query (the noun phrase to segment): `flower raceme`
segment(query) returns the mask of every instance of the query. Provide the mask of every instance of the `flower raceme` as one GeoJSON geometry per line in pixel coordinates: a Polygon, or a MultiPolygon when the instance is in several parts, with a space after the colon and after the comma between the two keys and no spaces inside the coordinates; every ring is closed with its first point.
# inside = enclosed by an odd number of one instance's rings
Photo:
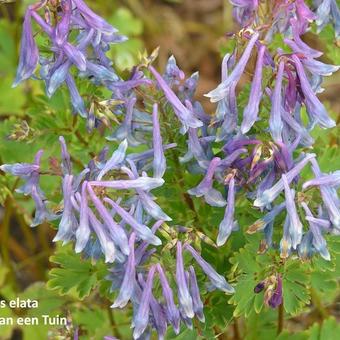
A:
{"type": "MultiPolygon", "coordinates": [[[[129,78],[125,80],[118,74],[106,54],[111,44],[123,42],[126,38],[118,34],[117,30],[95,13],[81,0],[62,0],[56,9],[53,1],[45,1],[28,6],[24,19],[18,68],[14,86],[29,78],[45,81],[47,95],[52,96],[62,85],[68,88],[74,112],[87,119],[87,127],[91,129],[102,126],[113,127],[94,110],[97,104],[85,101],[77,88],[78,81],[89,80],[111,92],[110,98],[99,102],[115,117],[116,123],[108,135],[104,132],[107,140],[116,143],[117,147],[109,158],[105,149],[77,174],[74,168],[64,138],[60,136],[61,152],[60,170],[53,174],[61,178],[61,213],[53,213],[53,202],[48,201],[40,185],[42,151],[38,151],[32,163],[3,164],[0,169],[22,179],[25,183],[16,191],[32,197],[36,207],[32,227],[47,221],[60,219],[58,231],[53,241],[74,242],[76,252],[94,259],[103,258],[110,268],[111,291],[118,292],[111,308],[122,308],[131,302],[134,311],[132,325],[134,339],[148,338],[153,328],[163,339],[170,324],[178,335],[182,323],[191,329],[194,316],[204,323],[204,301],[200,294],[200,276],[196,276],[196,270],[202,271],[209,280],[209,290],[218,289],[230,295],[235,289],[199,253],[189,242],[179,240],[179,231],[169,244],[160,236],[176,216],[169,216],[150,192],[164,185],[163,175],[167,174],[167,155],[169,149],[180,150],[174,140],[164,133],[164,121],[178,127],[186,140],[187,153],[179,157],[179,163],[183,170],[202,175],[201,181],[187,192],[217,209],[224,209],[224,216],[216,228],[216,247],[222,247],[238,228],[238,200],[246,197],[264,215],[247,228],[247,233],[261,232],[264,236],[258,251],[262,253],[280,244],[278,255],[284,260],[293,253],[305,260],[317,253],[326,260],[331,259],[324,234],[339,234],[340,224],[340,202],[337,191],[340,181],[339,170],[326,174],[319,168],[316,154],[303,152],[315,142],[310,134],[316,124],[325,129],[334,127],[335,123],[318,97],[324,77],[336,72],[340,67],[317,60],[322,53],[310,47],[302,38],[314,21],[320,31],[329,21],[333,23],[338,38],[340,21],[339,10],[334,0],[317,0],[311,10],[303,0],[289,1],[271,1],[233,0],[233,14],[241,29],[234,37],[237,43],[235,49],[223,58],[221,83],[206,95],[216,106],[215,114],[207,114],[195,95],[199,76],[197,72],[187,78],[171,55],[162,75],[152,64],[154,56],[147,58],[131,70],[129,78]],[[246,81],[252,61],[256,64],[250,80],[250,91],[243,109],[238,98],[240,83],[246,81]],[[40,53],[32,26],[33,20],[49,42],[49,55],[40,53]],[[169,267],[158,254],[160,249],[169,249],[176,259],[170,265],[175,275],[164,270],[169,267]],[[271,43],[277,33],[283,36],[284,49],[272,50],[271,43]],[[308,200],[309,189],[319,192],[320,200],[314,204],[308,200]],[[312,170],[314,178],[306,180],[300,174],[306,167],[312,170]],[[199,267],[187,266],[186,256],[191,256],[199,267]],[[269,10],[268,17],[261,14],[264,4],[269,10]],[[135,147],[146,144],[147,150],[141,151],[135,147]],[[71,29],[77,38],[71,41],[71,29]],[[52,20],[51,11],[57,14],[52,20]],[[161,283],[157,290],[156,280],[161,283]]],[[[267,277],[254,288],[255,293],[265,290],[264,303],[274,309],[282,304],[282,276],[277,273],[267,277]]],[[[187,233],[188,228],[181,226],[181,232],[187,233]]]]}

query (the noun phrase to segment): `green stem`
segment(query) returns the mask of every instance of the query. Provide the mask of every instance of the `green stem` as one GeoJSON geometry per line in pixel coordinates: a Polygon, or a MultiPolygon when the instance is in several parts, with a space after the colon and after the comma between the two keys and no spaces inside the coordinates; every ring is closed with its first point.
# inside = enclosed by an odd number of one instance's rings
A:
{"type": "Polygon", "coordinates": [[[108,315],[110,322],[111,326],[114,336],[118,338],[119,339],[121,339],[121,336],[119,332],[116,324],[115,323],[113,312],[113,311],[109,304],[107,308],[108,315]]]}
{"type": "Polygon", "coordinates": [[[310,288],[312,302],[315,307],[317,311],[323,319],[327,318],[328,314],[327,310],[325,309],[317,292],[314,288],[310,288]]]}
{"type": "Polygon", "coordinates": [[[280,334],[282,332],[284,324],[284,311],[283,302],[279,305],[278,309],[278,313],[277,328],[277,334],[280,334]]]}

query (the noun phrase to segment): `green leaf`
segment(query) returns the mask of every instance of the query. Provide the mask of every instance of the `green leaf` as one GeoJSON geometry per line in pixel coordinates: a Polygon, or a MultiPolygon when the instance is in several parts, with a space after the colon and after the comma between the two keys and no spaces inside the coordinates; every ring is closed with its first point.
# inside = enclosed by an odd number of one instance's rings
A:
{"type": "Polygon", "coordinates": [[[46,285],[51,289],[58,290],[60,294],[66,294],[72,291],[76,292],[77,296],[81,299],[88,296],[97,283],[97,277],[95,268],[89,260],[83,260],[79,255],[75,254],[73,250],[69,249],[58,253],[50,258],[50,261],[61,266],[58,268],[54,268],[50,270],[49,275],[50,278],[46,285]]]}
{"type": "Polygon", "coordinates": [[[301,263],[291,260],[287,263],[283,277],[283,294],[284,308],[286,312],[292,315],[296,315],[298,313],[303,309],[305,305],[309,303],[310,299],[310,293],[308,289],[310,282],[310,276],[307,272],[307,267],[301,263]]]}

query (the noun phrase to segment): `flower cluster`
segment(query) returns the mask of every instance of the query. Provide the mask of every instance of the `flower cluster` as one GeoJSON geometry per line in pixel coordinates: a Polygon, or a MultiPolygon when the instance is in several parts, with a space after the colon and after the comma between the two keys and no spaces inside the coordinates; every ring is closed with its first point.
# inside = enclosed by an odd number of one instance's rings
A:
{"type": "MultiPolygon", "coordinates": [[[[110,266],[111,291],[118,293],[111,308],[122,308],[131,302],[133,309],[133,338],[138,339],[148,338],[154,328],[162,340],[169,325],[179,334],[181,322],[191,329],[194,316],[204,323],[203,303],[195,270],[192,265],[185,267],[185,256],[191,256],[210,281],[207,290],[218,289],[230,295],[235,289],[191,246],[185,227],[168,225],[172,219],[157,203],[151,191],[165,184],[163,177],[167,169],[166,150],[176,148],[176,143],[163,144],[162,123],[168,112],[173,112],[187,141],[187,153],[178,160],[193,173],[201,174],[203,178],[198,185],[188,191],[190,195],[203,198],[208,205],[225,209],[224,217],[219,225],[216,246],[224,245],[233,231],[239,230],[236,200],[241,196],[253,201],[254,207],[262,211],[264,216],[248,227],[247,233],[263,232],[264,236],[259,249],[261,253],[275,247],[274,228],[283,224],[279,245],[280,257],[285,260],[292,252],[305,259],[318,252],[326,261],[330,259],[324,234],[340,232],[340,201],[336,190],[340,182],[340,172],[325,174],[320,169],[314,153],[305,151],[315,143],[309,132],[315,127],[331,128],[336,125],[316,95],[322,91],[322,79],[338,70],[338,66],[326,64],[318,60],[322,53],[308,46],[302,37],[314,20],[320,29],[331,20],[338,32],[339,24],[339,10],[335,1],[315,1],[317,8],[313,13],[303,1],[233,1],[235,18],[242,28],[234,37],[237,47],[222,59],[222,82],[205,96],[217,105],[215,115],[207,114],[194,96],[199,76],[196,72],[187,79],[173,56],[169,59],[164,74],[160,74],[152,64],[154,56],[145,59],[131,71],[130,77],[126,81],[117,74],[106,54],[110,44],[125,41],[114,28],[96,14],[81,0],[46,0],[28,7],[25,15],[18,71],[14,86],[31,77],[44,80],[49,97],[64,83],[68,88],[74,110],[87,120],[89,130],[102,123],[94,114],[93,104],[88,110],[76,86],[77,78],[86,78],[110,91],[113,95],[99,104],[108,108],[119,124],[106,138],[117,143],[118,147],[109,158],[106,147],[78,173],[74,169],[64,138],[60,137],[62,161],[54,175],[61,177],[61,213],[54,213],[38,181],[43,172],[40,167],[42,151],[38,152],[33,163],[4,164],[0,168],[24,180],[25,184],[16,191],[33,197],[36,209],[32,227],[47,221],[61,219],[54,241],[75,242],[75,252],[94,259],[104,258],[110,266]],[[247,102],[241,115],[237,87],[243,79],[252,59],[256,61],[247,102]],[[32,18],[49,40],[49,53],[40,53],[34,39],[32,18]],[[175,252],[176,263],[163,263],[158,250],[167,248],[175,252]],[[284,48],[273,51],[270,43],[277,32],[284,36],[284,48]],[[306,167],[311,167],[315,177],[301,184],[300,172],[306,167]],[[141,144],[149,145],[147,151],[131,153],[127,150],[141,144]],[[173,241],[163,246],[161,232],[172,235],[173,241]],[[263,5],[270,9],[268,18],[261,15],[263,5]],[[311,189],[315,189],[316,201],[312,200],[311,189]],[[40,63],[40,77],[34,74],[40,63]],[[157,278],[161,288],[154,288],[157,278]],[[38,15],[44,9],[44,17],[38,15]],[[284,215],[282,224],[279,215],[284,215]]],[[[260,282],[254,292],[265,290],[265,303],[274,308],[282,303],[282,277],[278,273],[260,282]]]]}
{"type": "MultiPolygon", "coordinates": [[[[208,123],[189,132],[188,153],[183,162],[191,161],[199,171],[205,173],[203,180],[194,188],[189,190],[189,194],[199,197],[203,196],[208,205],[219,207],[225,206],[225,215],[220,224],[216,245],[223,246],[232,231],[237,229],[237,219],[235,215],[235,201],[238,195],[246,194],[247,198],[254,199],[254,205],[267,214],[248,228],[248,234],[263,230],[265,238],[260,246],[260,253],[275,245],[273,241],[274,220],[282,213],[286,214],[280,246],[280,256],[285,259],[291,253],[296,251],[301,258],[308,258],[314,253],[319,253],[326,261],[330,259],[323,233],[339,233],[340,204],[336,191],[336,174],[323,174],[319,168],[315,154],[304,152],[302,148],[311,147],[314,141],[310,134],[311,130],[318,124],[322,129],[335,127],[335,122],[329,115],[317,96],[321,90],[322,77],[330,75],[338,70],[338,66],[326,64],[316,59],[323,54],[308,46],[302,39],[303,34],[309,29],[310,23],[320,17],[320,8],[331,2],[323,1],[316,13],[312,12],[303,1],[284,1],[268,2],[268,6],[273,6],[269,19],[260,16],[262,3],[256,1],[231,1],[234,5],[234,16],[242,27],[237,37],[237,46],[233,52],[225,56],[222,63],[222,83],[206,95],[212,102],[217,103],[216,113],[208,123]],[[236,86],[242,78],[251,59],[256,59],[248,100],[241,116],[238,111],[236,86]],[[275,31],[284,34],[284,47],[272,52],[270,43],[275,31]],[[316,178],[301,184],[299,174],[308,164],[312,169],[316,178]],[[322,204],[315,204],[305,189],[318,187],[322,200],[322,204]],[[217,157],[211,153],[213,142],[219,142],[224,155],[217,157]],[[268,132],[257,128],[257,122],[268,120],[268,132]],[[228,188],[226,197],[214,187],[214,183],[228,188]],[[263,112],[263,108],[268,106],[269,102],[269,115],[263,112]],[[303,208],[304,214],[300,212],[299,206],[303,208]]],[[[335,14],[337,8],[332,1],[332,8],[335,14]]],[[[334,22],[339,22],[333,13],[334,22]]]]}

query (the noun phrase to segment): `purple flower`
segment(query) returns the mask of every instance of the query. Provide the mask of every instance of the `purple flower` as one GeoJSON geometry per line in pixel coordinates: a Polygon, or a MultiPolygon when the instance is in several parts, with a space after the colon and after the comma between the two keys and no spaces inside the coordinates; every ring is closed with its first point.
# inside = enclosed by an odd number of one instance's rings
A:
{"type": "Polygon", "coordinates": [[[185,244],[185,249],[189,251],[193,257],[197,262],[208,277],[210,280],[213,287],[223,291],[228,294],[233,294],[234,292],[234,288],[229,284],[227,282],[224,277],[217,273],[210,264],[205,261],[196,251],[195,249],[188,244],[185,244]]]}
{"type": "Polygon", "coordinates": [[[88,210],[87,191],[87,183],[85,180],[82,185],[81,193],[81,197],[79,217],[79,225],[76,231],[76,241],[75,252],[78,253],[82,251],[85,247],[89,239],[91,231],[90,229],[89,222],[88,210]]]}
{"type": "Polygon", "coordinates": [[[179,240],[177,243],[176,266],[176,278],[178,290],[178,300],[184,316],[187,318],[194,318],[193,302],[189,290],[184,269],[182,253],[182,244],[179,240]]]}
{"type": "Polygon", "coordinates": [[[210,205],[220,207],[225,206],[226,202],[221,193],[212,187],[213,183],[213,178],[216,168],[219,166],[221,159],[216,157],[211,160],[207,172],[204,178],[200,184],[196,187],[189,190],[188,191],[189,194],[198,197],[204,196],[206,202],[210,205]]]}
{"type": "MultiPolygon", "coordinates": [[[[258,207],[262,207],[267,205],[273,201],[284,189],[284,187],[282,179],[280,179],[276,184],[269,189],[265,190],[254,202],[254,206],[258,207]]],[[[317,155],[314,154],[306,154],[304,158],[298,163],[288,172],[285,175],[287,179],[288,184],[292,182],[295,177],[298,176],[301,171],[306,165],[309,162],[317,155]]]]}
{"type": "Polygon", "coordinates": [[[315,2],[318,7],[317,6],[316,17],[316,24],[318,28],[318,32],[320,32],[330,21],[330,19],[335,27],[336,38],[340,37],[340,11],[337,4],[335,0],[316,0],[313,2],[315,2]]]}
{"type": "Polygon", "coordinates": [[[43,193],[38,185],[39,181],[40,163],[43,152],[43,150],[39,150],[35,156],[33,164],[27,163],[4,164],[0,166],[0,169],[5,172],[19,177],[25,181],[24,185],[16,189],[16,192],[21,193],[25,195],[30,195],[32,191],[32,187],[35,186],[40,196],[44,199],[44,195],[43,193]]]}
{"type": "Polygon", "coordinates": [[[159,205],[154,202],[154,198],[149,194],[146,192],[141,190],[137,190],[140,200],[144,210],[155,219],[159,220],[170,221],[173,219],[167,215],[161,208],[159,205]]]}
{"type": "Polygon", "coordinates": [[[68,152],[65,140],[63,136],[60,136],[59,139],[60,144],[61,148],[62,162],[62,164],[61,164],[64,175],[68,174],[71,175],[72,173],[72,166],[69,152],[68,152]]]}
{"type": "Polygon", "coordinates": [[[124,230],[120,225],[116,223],[106,208],[100,200],[95,194],[89,182],[87,186],[88,192],[100,216],[105,224],[109,230],[111,235],[114,242],[121,250],[123,254],[128,255],[129,253],[128,239],[124,230]]]}
{"type": "Polygon", "coordinates": [[[57,24],[55,30],[54,35],[54,40],[58,46],[62,45],[67,41],[68,35],[70,29],[70,25],[72,10],[72,1],[70,0],[63,0],[60,2],[60,6],[62,10],[62,13],[61,18],[57,24]]]}
{"type": "MultiPolygon", "coordinates": [[[[340,229],[340,213],[339,200],[335,192],[329,186],[325,185],[321,185],[319,186],[324,205],[328,213],[329,217],[329,218],[332,223],[336,228],[340,229]]],[[[312,159],[311,161],[312,165],[312,169],[316,177],[322,177],[322,174],[317,162],[317,161],[312,159]]]]}
{"type": "Polygon", "coordinates": [[[203,311],[203,303],[201,300],[198,284],[197,283],[196,274],[193,266],[189,266],[189,279],[190,291],[193,303],[193,309],[196,315],[201,322],[205,322],[205,317],[203,311]]]}
{"type": "Polygon", "coordinates": [[[275,85],[272,96],[272,103],[269,122],[270,131],[273,138],[275,142],[282,142],[282,132],[283,126],[281,118],[282,93],[282,86],[284,67],[285,66],[284,61],[279,62],[278,70],[275,85]]]}
{"type": "Polygon", "coordinates": [[[259,49],[258,54],[255,72],[253,79],[248,103],[244,110],[243,115],[243,120],[241,126],[241,131],[244,135],[248,132],[255,122],[258,116],[259,106],[262,96],[262,88],[261,90],[262,82],[263,56],[266,48],[262,44],[259,49]]]}
{"type": "Polygon", "coordinates": [[[12,87],[16,87],[19,83],[31,77],[35,70],[38,64],[39,58],[39,51],[34,39],[31,24],[31,11],[27,9],[25,16],[23,25],[23,29],[21,39],[20,53],[18,69],[17,70],[17,74],[12,87]]]}
{"type": "Polygon", "coordinates": [[[193,128],[189,128],[188,131],[188,151],[186,155],[182,157],[180,157],[180,162],[183,163],[187,162],[193,158],[194,157],[200,166],[204,168],[208,166],[205,165],[209,163],[209,160],[203,147],[198,136],[198,130],[193,128]]]}
{"type": "Polygon", "coordinates": [[[153,177],[158,178],[162,178],[166,170],[166,161],[163,150],[162,139],[160,131],[160,128],[158,116],[158,105],[154,103],[152,116],[153,118],[153,147],[154,151],[153,170],[153,177]]]}
{"type": "MultiPolygon", "coordinates": [[[[100,223],[92,211],[88,208],[88,214],[91,226],[91,227],[97,236],[101,250],[105,256],[105,262],[113,263],[115,260],[119,260],[119,259],[124,256],[120,256],[119,252],[114,243],[111,236],[108,231],[106,226],[100,223]]],[[[78,193],[76,193],[77,203],[73,201],[73,206],[79,210],[77,202],[79,202],[81,202],[81,195],[78,193]]]]}
{"type": "Polygon", "coordinates": [[[340,66],[333,65],[329,64],[326,64],[320,61],[309,58],[302,58],[301,61],[304,67],[310,72],[315,75],[322,76],[329,76],[338,71],[340,67],[340,66]]]}
{"type": "Polygon", "coordinates": [[[175,57],[172,54],[168,60],[166,67],[166,69],[163,77],[170,87],[175,84],[176,84],[176,86],[179,81],[184,80],[185,76],[184,72],[178,68],[175,57]]]}
{"type": "Polygon", "coordinates": [[[112,207],[123,220],[131,226],[139,237],[144,240],[154,245],[159,245],[162,243],[160,239],[152,233],[152,231],[146,226],[138,222],[127,212],[122,208],[115,202],[112,200],[108,198],[104,198],[104,201],[109,203],[112,207]]]}
{"type": "Polygon", "coordinates": [[[300,82],[302,92],[304,96],[304,100],[308,113],[321,127],[326,128],[330,128],[335,126],[337,124],[329,116],[323,104],[319,100],[314,93],[309,82],[302,65],[300,60],[297,56],[293,54],[292,56],[300,82]]]}
{"type": "Polygon", "coordinates": [[[60,216],[58,216],[52,213],[48,210],[44,201],[38,191],[37,186],[32,186],[31,190],[31,194],[33,201],[34,199],[35,207],[35,215],[30,227],[34,227],[38,225],[43,223],[45,221],[51,221],[56,219],[60,216]]]}
{"type": "Polygon", "coordinates": [[[113,304],[112,303],[111,308],[118,308],[116,307],[123,308],[127,304],[130,299],[132,295],[135,284],[135,276],[136,272],[135,265],[135,254],[134,250],[135,240],[135,234],[131,233],[129,241],[129,247],[130,251],[127,262],[125,268],[125,272],[124,276],[119,293],[113,304]]]}
{"type": "Polygon", "coordinates": [[[126,100],[125,104],[126,112],[125,117],[123,122],[113,134],[109,137],[106,138],[109,140],[116,140],[120,141],[124,139],[127,139],[129,145],[132,146],[136,146],[140,144],[140,142],[134,137],[132,133],[133,127],[132,123],[133,117],[134,107],[137,99],[135,97],[131,97],[126,100]]]}
{"type": "Polygon", "coordinates": [[[288,39],[284,39],[284,42],[289,46],[290,46],[294,53],[299,53],[303,55],[305,55],[311,58],[316,58],[320,57],[323,53],[319,51],[315,50],[310,47],[304,42],[301,40],[300,35],[300,31],[299,24],[296,19],[292,19],[290,20],[293,36],[293,40],[288,39]]]}
{"type": "Polygon", "coordinates": [[[85,105],[83,99],[80,95],[75,83],[74,78],[69,74],[68,73],[65,80],[67,87],[68,87],[71,98],[71,103],[74,109],[81,117],[86,118],[87,118],[88,114],[87,109],[86,111],[85,105]]]}
{"type": "Polygon", "coordinates": [[[304,0],[296,0],[295,3],[297,17],[297,21],[298,21],[300,27],[301,33],[303,33],[307,30],[309,23],[315,20],[316,18],[315,14],[313,13],[309,7],[305,4],[304,0]]]}
{"type": "Polygon", "coordinates": [[[50,98],[66,79],[69,73],[69,69],[71,65],[70,61],[65,61],[53,70],[53,72],[49,78],[47,83],[46,92],[48,97],[50,98]]]}
{"type": "Polygon", "coordinates": [[[258,294],[259,293],[265,288],[265,281],[262,281],[258,283],[254,288],[254,293],[258,294]]]}
{"type": "Polygon", "coordinates": [[[105,66],[91,62],[87,60],[86,63],[86,73],[94,77],[98,80],[102,82],[105,81],[117,81],[120,79],[119,78],[115,72],[111,69],[109,69],[105,66]]]}
{"type": "Polygon", "coordinates": [[[286,259],[284,258],[288,258],[289,255],[292,247],[292,242],[290,234],[290,218],[288,214],[287,214],[284,222],[283,231],[283,236],[280,242],[280,257],[286,259]]]}
{"type": "Polygon", "coordinates": [[[243,26],[241,27],[245,27],[248,25],[254,20],[256,11],[257,10],[259,1],[257,0],[230,0],[231,4],[235,6],[233,10],[233,15],[237,22],[243,26]]]}
{"type": "Polygon", "coordinates": [[[278,216],[283,210],[286,206],[286,202],[284,202],[280,204],[275,206],[263,217],[254,222],[248,229],[247,232],[248,234],[252,234],[258,231],[263,230],[271,223],[275,220],[276,216],[278,216]]]}
{"type": "Polygon", "coordinates": [[[227,206],[225,210],[225,214],[223,219],[219,226],[219,231],[218,236],[216,241],[218,246],[222,246],[227,240],[230,234],[233,229],[235,224],[234,220],[235,202],[235,191],[234,187],[235,183],[234,177],[232,177],[229,182],[227,205],[227,206]]]}
{"type": "Polygon", "coordinates": [[[146,329],[148,325],[149,320],[150,302],[151,298],[154,275],[156,267],[152,265],[149,270],[146,282],[141,296],[140,301],[139,307],[137,312],[134,316],[133,325],[134,323],[134,328],[133,335],[134,339],[139,339],[146,329]]]}
{"type": "Polygon", "coordinates": [[[109,24],[102,18],[96,14],[81,0],[73,0],[73,1],[77,7],[77,8],[81,14],[87,25],[97,30],[102,33],[107,35],[111,35],[117,32],[118,31],[109,24]]]}
{"type": "Polygon", "coordinates": [[[328,175],[323,175],[319,177],[317,177],[311,180],[307,181],[303,184],[303,188],[304,190],[311,186],[319,186],[324,185],[334,187],[338,187],[340,184],[340,171],[335,171],[335,172],[328,175]]]}
{"type": "MultiPolygon", "coordinates": [[[[154,201],[154,198],[148,193],[147,192],[140,189],[136,189],[136,191],[139,197],[141,203],[145,211],[157,220],[171,221],[172,219],[166,214],[164,212],[154,201]]],[[[131,179],[136,178],[137,178],[138,174],[137,170],[133,161],[129,160],[128,161],[128,162],[133,170],[133,171],[125,167],[122,167],[122,171],[126,172],[131,179]]]]}
{"type": "Polygon", "coordinates": [[[137,189],[145,190],[148,191],[163,185],[164,181],[163,179],[157,178],[152,178],[144,176],[133,180],[123,180],[101,181],[91,181],[88,183],[92,186],[96,186],[110,188],[118,190],[137,189]]]}
{"type": "Polygon", "coordinates": [[[277,276],[277,281],[276,288],[268,302],[268,305],[273,308],[277,308],[278,306],[282,304],[282,293],[283,295],[282,286],[282,279],[280,275],[277,276]]]}
{"type": "Polygon", "coordinates": [[[176,115],[182,123],[181,133],[185,133],[189,127],[195,128],[199,127],[204,124],[194,116],[192,112],[187,109],[181,102],[175,94],[160,75],[152,66],[149,66],[149,69],[155,78],[159,86],[162,90],[167,99],[172,106],[176,115]]]}
{"type": "Polygon", "coordinates": [[[252,36],[240,59],[238,63],[228,77],[215,89],[209,92],[206,96],[209,97],[211,102],[217,102],[223,99],[228,94],[227,90],[233,83],[238,82],[242,75],[249,59],[253,48],[259,36],[259,33],[255,32],[252,36]]]}
{"type": "Polygon", "coordinates": [[[284,186],[286,207],[288,215],[289,215],[290,225],[289,229],[292,242],[292,245],[293,249],[296,249],[298,244],[301,242],[302,235],[303,231],[303,227],[298,215],[295,204],[294,200],[294,196],[292,193],[288,183],[287,178],[285,174],[282,174],[282,181],[284,186]]]}
{"type": "MultiPolygon", "coordinates": [[[[314,247],[320,254],[325,260],[330,261],[330,254],[327,248],[327,244],[322,234],[321,229],[318,225],[310,220],[308,220],[309,225],[311,234],[312,234],[312,241],[311,243],[314,247]]],[[[300,203],[305,211],[306,215],[306,216],[313,217],[313,216],[309,208],[305,202],[300,203]]]]}
{"type": "Polygon", "coordinates": [[[74,214],[73,209],[71,198],[74,194],[72,187],[73,177],[74,176],[66,174],[63,180],[63,190],[64,206],[61,220],[59,224],[58,231],[56,235],[53,240],[54,242],[62,240],[64,245],[65,244],[70,241],[74,237],[76,230],[78,226],[78,222],[74,214]]]}
{"type": "MultiPolygon", "coordinates": [[[[218,122],[223,121],[220,131],[217,132],[216,137],[216,142],[221,141],[227,138],[237,127],[237,121],[238,117],[236,98],[236,89],[237,81],[233,81],[230,86],[226,91],[225,96],[218,102],[215,115],[218,122]]],[[[222,73],[221,80],[222,80],[222,84],[227,81],[228,77],[228,69],[234,65],[235,59],[235,55],[226,54],[222,61],[222,65],[221,69],[222,73]]]]}
{"type": "Polygon", "coordinates": [[[128,145],[127,141],[125,138],[120,144],[118,148],[113,153],[111,157],[104,165],[101,169],[97,177],[97,181],[100,181],[105,174],[110,171],[114,169],[119,169],[125,159],[125,156],[128,145]]]}
{"type": "Polygon", "coordinates": [[[167,319],[169,320],[173,327],[176,334],[178,334],[180,330],[180,318],[179,311],[175,304],[173,296],[173,293],[169,285],[168,281],[164,272],[163,269],[160,264],[157,264],[157,270],[159,274],[163,294],[166,304],[166,311],[167,319]]]}

